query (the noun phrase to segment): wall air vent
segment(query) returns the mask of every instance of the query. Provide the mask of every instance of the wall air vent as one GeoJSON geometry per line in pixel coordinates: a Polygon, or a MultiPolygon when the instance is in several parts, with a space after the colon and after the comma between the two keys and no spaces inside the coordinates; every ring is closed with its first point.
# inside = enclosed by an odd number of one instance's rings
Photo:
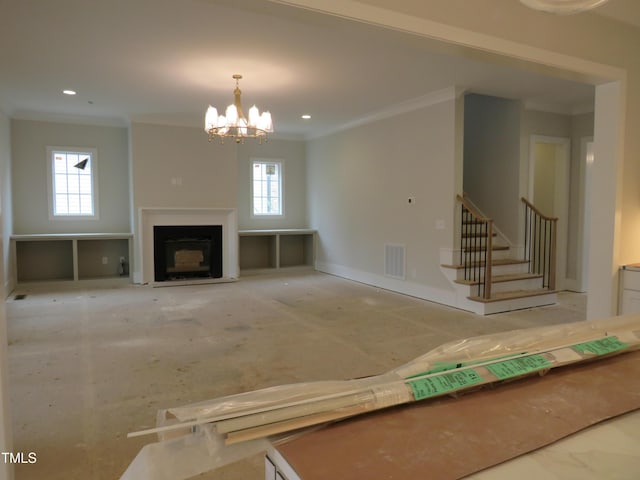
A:
{"type": "Polygon", "coordinates": [[[405,249],[404,245],[390,244],[385,244],[385,265],[384,272],[385,276],[401,280],[405,280],[405,249]]]}

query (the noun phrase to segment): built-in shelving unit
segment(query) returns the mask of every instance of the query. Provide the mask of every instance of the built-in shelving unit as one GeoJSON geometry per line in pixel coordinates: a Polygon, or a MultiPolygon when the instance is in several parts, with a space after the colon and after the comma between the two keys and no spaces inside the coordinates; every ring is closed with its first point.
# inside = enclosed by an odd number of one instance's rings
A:
{"type": "Polygon", "coordinates": [[[122,233],[89,233],[85,234],[38,234],[16,235],[11,236],[12,256],[15,263],[16,281],[18,285],[37,282],[53,282],[62,281],[77,282],[87,280],[107,280],[122,279],[128,282],[130,273],[131,245],[132,234],[122,233]]]}
{"type": "Polygon", "coordinates": [[[316,230],[306,229],[273,229],[269,230],[239,230],[239,262],[241,271],[255,271],[294,267],[306,267],[313,268],[315,264],[316,230]]]}

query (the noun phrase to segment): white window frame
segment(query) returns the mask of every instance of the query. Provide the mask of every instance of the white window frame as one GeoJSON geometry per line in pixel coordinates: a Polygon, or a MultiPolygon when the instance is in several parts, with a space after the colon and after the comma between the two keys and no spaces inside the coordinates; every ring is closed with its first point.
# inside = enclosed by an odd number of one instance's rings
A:
{"type": "Polygon", "coordinates": [[[98,188],[98,170],[97,166],[98,160],[97,148],[62,146],[47,146],[47,181],[49,220],[95,220],[99,219],[98,188]],[[91,169],[92,191],[93,214],[55,214],[55,191],[54,180],[55,176],[54,169],[54,152],[62,152],[84,154],[91,155],[91,169]]]}
{"type": "Polygon", "coordinates": [[[284,218],[285,214],[285,206],[284,189],[285,183],[284,162],[282,159],[262,158],[251,158],[250,166],[251,170],[250,175],[250,210],[252,218],[284,218]],[[280,214],[263,214],[255,213],[254,208],[254,169],[256,164],[277,164],[280,173],[279,178],[280,204],[280,214]]]}

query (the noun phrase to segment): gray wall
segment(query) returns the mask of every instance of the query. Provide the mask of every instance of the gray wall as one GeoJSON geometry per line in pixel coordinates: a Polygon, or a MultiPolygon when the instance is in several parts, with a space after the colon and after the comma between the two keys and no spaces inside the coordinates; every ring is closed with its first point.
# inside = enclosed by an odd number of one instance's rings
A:
{"type": "Polygon", "coordinates": [[[133,206],[135,210],[140,207],[228,208],[235,207],[237,195],[237,168],[235,160],[235,145],[231,142],[221,145],[208,142],[206,134],[201,129],[193,128],[137,123],[131,125],[132,177],[133,206]]]}
{"type": "Polygon", "coordinates": [[[305,142],[271,139],[263,145],[248,139],[244,145],[228,141],[222,144],[215,140],[208,142],[206,134],[199,128],[133,123],[131,129],[131,139],[133,208],[145,207],[238,208],[238,223],[240,229],[273,228],[299,228],[308,226],[306,206],[305,142]],[[250,162],[253,157],[279,159],[284,161],[285,217],[281,219],[251,219],[250,204],[250,162]]]}
{"type": "Polygon", "coordinates": [[[419,110],[309,141],[307,153],[308,202],[311,227],[319,230],[318,268],[349,278],[450,304],[452,287],[440,270],[440,248],[452,248],[455,196],[459,187],[456,140],[458,136],[456,118],[457,101],[452,99],[419,110]],[[406,247],[406,281],[393,281],[384,276],[384,244],[400,244],[406,247]],[[407,197],[415,197],[415,204],[409,206],[407,197]],[[435,228],[439,222],[442,228],[435,228]]]}
{"type": "Polygon", "coordinates": [[[248,141],[244,145],[240,145],[237,150],[238,160],[238,220],[240,229],[293,228],[304,228],[308,227],[306,192],[307,187],[306,180],[305,141],[280,140],[271,139],[266,143],[260,144],[248,141]],[[251,218],[251,190],[250,186],[251,178],[251,162],[253,158],[265,158],[283,161],[284,203],[284,216],[280,218],[251,218]]]}
{"type": "Polygon", "coordinates": [[[11,123],[13,206],[13,225],[15,234],[70,233],[107,232],[130,232],[129,205],[128,133],[126,128],[47,122],[13,119],[11,123]],[[98,157],[98,172],[99,218],[83,220],[57,219],[49,219],[48,208],[47,163],[46,146],[67,146],[96,148],[98,157]]]}
{"type": "Polygon", "coordinates": [[[518,178],[520,178],[520,126],[521,102],[474,94],[465,95],[464,140],[464,169],[463,188],[475,205],[486,215],[494,219],[497,228],[512,242],[517,242],[519,228],[520,195],[518,178]]]}

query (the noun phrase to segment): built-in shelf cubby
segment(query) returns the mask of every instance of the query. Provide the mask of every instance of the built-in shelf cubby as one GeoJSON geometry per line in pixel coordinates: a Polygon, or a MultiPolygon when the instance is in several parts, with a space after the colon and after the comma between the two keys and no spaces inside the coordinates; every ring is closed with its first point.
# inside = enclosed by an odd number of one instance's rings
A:
{"type": "Polygon", "coordinates": [[[315,253],[316,231],[308,229],[276,229],[272,230],[239,230],[239,262],[241,271],[275,269],[291,267],[313,267],[315,263],[315,253]]]}
{"type": "Polygon", "coordinates": [[[15,262],[16,281],[18,285],[28,283],[66,281],[129,279],[131,251],[131,234],[105,233],[91,233],[87,234],[43,234],[13,235],[11,238],[13,258],[15,262]]]}

